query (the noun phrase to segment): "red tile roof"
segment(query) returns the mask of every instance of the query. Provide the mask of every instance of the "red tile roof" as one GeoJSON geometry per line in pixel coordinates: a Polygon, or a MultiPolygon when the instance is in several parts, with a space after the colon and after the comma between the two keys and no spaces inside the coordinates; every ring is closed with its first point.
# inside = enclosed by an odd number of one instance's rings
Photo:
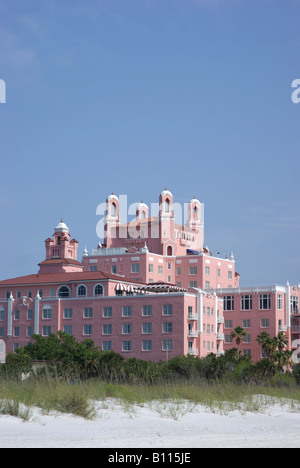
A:
{"type": "Polygon", "coordinates": [[[3,286],[35,285],[48,284],[54,284],[61,283],[65,284],[71,282],[98,281],[109,280],[118,282],[122,282],[143,285],[145,283],[129,279],[118,275],[110,274],[101,271],[99,272],[78,272],[51,274],[39,274],[41,275],[34,274],[16,278],[0,281],[0,288],[3,286]]]}

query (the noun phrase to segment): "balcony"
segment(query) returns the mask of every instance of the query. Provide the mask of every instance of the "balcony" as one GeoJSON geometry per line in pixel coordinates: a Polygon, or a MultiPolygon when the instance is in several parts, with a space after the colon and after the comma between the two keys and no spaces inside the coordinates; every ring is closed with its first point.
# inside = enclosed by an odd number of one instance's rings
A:
{"type": "Polygon", "coordinates": [[[296,325],[292,325],[291,327],[291,331],[294,333],[300,333],[300,325],[294,326],[296,325]]]}
{"type": "Polygon", "coordinates": [[[279,327],[279,331],[282,332],[287,332],[287,325],[280,325],[279,327]]]}
{"type": "Polygon", "coordinates": [[[193,321],[199,320],[198,319],[198,318],[197,314],[189,314],[188,316],[188,320],[193,321]]]}
{"type": "Polygon", "coordinates": [[[190,331],[189,329],[188,334],[188,338],[197,338],[198,336],[198,331],[190,331]]]}
{"type": "Polygon", "coordinates": [[[224,324],[225,322],[225,318],[223,317],[217,317],[217,323],[220,324],[224,324]]]}
{"type": "Polygon", "coordinates": [[[224,341],[225,337],[225,335],[223,334],[217,333],[217,340],[222,341],[224,341]]]}
{"type": "Polygon", "coordinates": [[[196,349],[189,349],[188,352],[189,355],[198,356],[198,348],[194,348],[196,349]]]}

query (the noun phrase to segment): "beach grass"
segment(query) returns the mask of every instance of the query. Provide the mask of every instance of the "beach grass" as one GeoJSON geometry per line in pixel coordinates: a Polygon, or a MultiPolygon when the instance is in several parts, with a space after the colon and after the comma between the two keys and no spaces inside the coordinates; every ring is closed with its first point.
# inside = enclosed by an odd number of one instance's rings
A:
{"type": "Polygon", "coordinates": [[[183,404],[187,404],[190,409],[197,405],[202,405],[210,411],[225,413],[236,410],[243,412],[261,412],[275,404],[287,405],[289,410],[300,412],[300,388],[296,386],[270,386],[240,385],[228,382],[201,382],[193,383],[181,382],[149,385],[143,384],[130,384],[108,383],[95,379],[79,382],[70,382],[53,378],[45,379],[30,379],[22,381],[4,380],[0,381],[0,414],[10,414],[28,420],[28,414],[23,408],[38,407],[46,414],[56,411],[62,413],[68,413],[91,420],[96,415],[95,402],[104,402],[113,399],[122,404],[128,412],[135,405],[142,406],[146,404],[152,405],[163,414],[165,410],[173,413],[173,418],[176,419],[176,415],[181,414],[183,404]],[[170,402],[174,403],[172,407],[165,405],[170,402]]]}

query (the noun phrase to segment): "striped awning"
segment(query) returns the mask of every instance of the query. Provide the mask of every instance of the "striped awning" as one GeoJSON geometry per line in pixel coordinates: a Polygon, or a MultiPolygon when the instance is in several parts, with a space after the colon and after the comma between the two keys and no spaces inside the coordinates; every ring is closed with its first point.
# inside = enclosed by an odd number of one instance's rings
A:
{"type": "Polygon", "coordinates": [[[127,290],[126,286],[122,283],[117,283],[115,290],[118,291],[125,291],[127,290]]]}

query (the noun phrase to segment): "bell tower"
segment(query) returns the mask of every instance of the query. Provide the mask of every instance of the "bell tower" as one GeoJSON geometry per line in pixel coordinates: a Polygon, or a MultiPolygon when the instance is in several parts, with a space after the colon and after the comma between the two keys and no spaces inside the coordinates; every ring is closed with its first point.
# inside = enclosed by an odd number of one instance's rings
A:
{"type": "Polygon", "coordinates": [[[49,238],[45,240],[46,256],[46,260],[39,264],[40,268],[39,274],[48,273],[56,273],[69,271],[70,272],[83,270],[83,266],[77,259],[78,241],[75,239],[71,239],[69,229],[61,218],[61,221],[54,230],[53,238],[49,238]]]}

